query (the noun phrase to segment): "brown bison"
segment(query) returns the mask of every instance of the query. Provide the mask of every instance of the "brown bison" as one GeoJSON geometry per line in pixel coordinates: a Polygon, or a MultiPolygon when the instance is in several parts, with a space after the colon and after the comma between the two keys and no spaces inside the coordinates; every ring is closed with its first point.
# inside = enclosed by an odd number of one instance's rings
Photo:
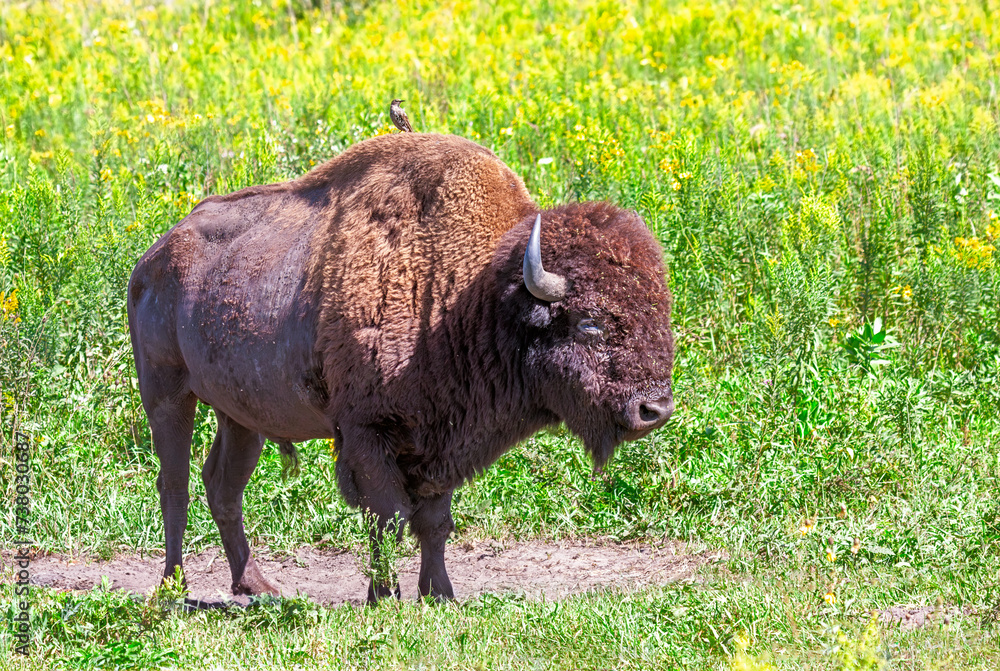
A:
{"type": "MultiPolygon", "coordinates": [[[[157,482],[166,531],[166,576],[182,564],[182,540],[187,518],[190,447],[197,400],[214,407],[219,428],[202,473],[209,505],[222,537],[236,594],[278,593],[252,559],[243,526],[242,495],[267,438],[293,456],[295,441],[334,437],[339,487],[348,502],[370,513],[375,554],[388,521],[400,516],[421,544],[420,595],[454,597],[444,563],[445,542],[453,528],[450,510],[453,490],[482,472],[512,446],[543,428],[563,421],[583,442],[598,468],[622,441],[638,439],[664,424],[673,411],[671,380],[674,349],[661,249],[638,215],[601,202],[570,205],[539,213],[520,179],[490,151],[457,136],[405,133],[366,140],[298,179],[207,198],[143,254],[128,283],[128,316],[140,390],[161,468],[157,482]]],[[[399,592],[391,580],[371,580],[368,600],[399,592]]]]}

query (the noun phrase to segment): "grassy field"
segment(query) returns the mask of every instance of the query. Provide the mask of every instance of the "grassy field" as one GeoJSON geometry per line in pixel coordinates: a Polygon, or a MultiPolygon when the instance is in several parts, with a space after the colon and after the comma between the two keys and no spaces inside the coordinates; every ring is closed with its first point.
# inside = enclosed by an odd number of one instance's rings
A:
{"type": "MultiPolygon", "coordinates": [[[[13,502],[13,431],[31,437],[33,537],[43,551],[100,555],[162,549],[163,536],[155,485],[157,463],[137,394],[125,320],[125,283],[140,254],[205,195],[296,176],[364,138],[390,131],[387,102],[401,97],[416,130],[460,134],[491,148],[516,171],[540,205],[604,198],[639,211],[662,242],[675,301],[677,413],[665,428],[620,450],[603,477],[594,478],[579,442],[560,430],[542,434],[515,449],[455,499],[456,538],[606,536],[623,539],[677,538],[728,552],[729,560],[704,570],[701,582],[547,602],[493,596],[437,607],[411,603],[327,610],[303,600],[272,601],[240,612],[178,613],[167,591],[144,601],[102,590],[81,594],[34,590],[32,657],[12,654],[13,587],[1,586],[0,667],[367,668],[516,669],[993,669],[1000,666],[1000,482],[1000,161],[998,0],[945,2],[881,0],[763,1],[370,3],[293,0],[4,3],[0,17],[0,492],[13,502]],[[913,632],[873,621],[872,610],[917,603],[960,613],[913,632]]],[[[304,544],[354,548],[361,540],[359,520],[336,493],[331,445],[318,441],[300,446],[302,477],[283,481],[277,450],[269,446],[247,491],[250,542],[279,552],[304,544]]],[[[196,427],[188,549],[219,543],[197,472],[212,442],[214,418],[203,407],[196,427]]],[[[0,525],[4,550],[16,535],[12,505],[4,505],[0,525]]]]}

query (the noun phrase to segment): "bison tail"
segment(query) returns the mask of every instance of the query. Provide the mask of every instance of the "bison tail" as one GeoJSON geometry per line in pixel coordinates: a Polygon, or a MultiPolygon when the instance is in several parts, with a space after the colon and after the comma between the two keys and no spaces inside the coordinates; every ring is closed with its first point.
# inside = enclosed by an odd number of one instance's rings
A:
{"type": "Polygon", "coordinates": [[[297,450],[293,443],[289,441],[277,441],[282,463],[282,479],[285,480],[289,477],[296,478],[300,475],[299,460],[297,450]]]}

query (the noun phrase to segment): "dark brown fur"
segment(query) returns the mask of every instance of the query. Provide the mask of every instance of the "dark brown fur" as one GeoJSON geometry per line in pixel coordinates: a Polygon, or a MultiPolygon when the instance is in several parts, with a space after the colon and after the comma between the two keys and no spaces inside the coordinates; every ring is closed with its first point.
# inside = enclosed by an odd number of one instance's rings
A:
{"type": "MultiPolygon", "coordinates": [[[[407,520],[422,545],[421,594],[453,596],[443,562],[444,543],[451,529],[450,503],[453,490],[485,469],[506,450],[542,427],[562,421],[583,439],[596,464],[603,465],[621,441],[638,438],[664,423],[672,410],[671,375],[674,348],[669,323],[670,303],[659,246],[637,215],[603,203],[571,205],[543,213],[542,247],[544,267],[570,280],[566,299],[546,304],[527,292],[520,264],[536,210],[519,178],[489,151],[458,137],[411,133],[383,136],[359,144],[299,179],[207,199],[149,249],[137,265],[129,285],[129,320],[141,392],[162,467],[158,481],[167,537],[167,576],[179,565],[187,502],[187,476],[195,398],[215,408],[220,429],[203,471],[209,501],[230,561],[235,593],[275,592],[253,562],[242,528],[242,493],[267,437],[289,452],[294,441],[333,436],[339,449],[338,478],[345,498],[374,515],[373,544],[396,513],[407,520]]],[[[393,585],[372,582],[370,599],[392,593],[393,585]]]]}

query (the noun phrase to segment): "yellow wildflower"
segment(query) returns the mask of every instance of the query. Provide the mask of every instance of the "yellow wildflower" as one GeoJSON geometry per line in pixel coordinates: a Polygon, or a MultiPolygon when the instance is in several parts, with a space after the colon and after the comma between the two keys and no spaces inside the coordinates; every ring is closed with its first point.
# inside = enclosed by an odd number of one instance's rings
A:
{"type": "Polygon", "coordinates": [[[1000,214],[992,210],[989,213],[989,223],[987,224],[985,233],[987,237],[994,241],[1000,238],[1000,214]]]}
{"type": "Polygon", "coordinates": [[[956,237],[954,241],[955,245],[954,254],[959,263],[970,269],[986,270],[993,267],[994,261],[992,254],[996,250],[993,245],[985,243],[975,236],[970,238],[956,237]]]}
{"type": "Polygon", "coordinates": [[[796,163],[797,167],[807,172],[813,173],[819,171],[822,167],[815,152],[811,149],[807,149],[796,152],[796,163]]]}
{"type": "Polygon", "coordinates": [[[722,71],[730,69],[734,61],[724,54],[719,56],[708,56],[705,60],[706,64],[714,67],[722,71]]]}
{"type": "Polygon", "coordinates": [[[658,167],[665,172],[669,173],[668,174],[676,172],[679,166],[679,161],[676,159],[668,158],[664,158],[658,163],[658,167]]]}
{"type": "Polygon", "coordinates": [[[832,591],[828,591],[824,596],[823,599],[827,604],[832,605],[836,603],[836,595],[832,591]]]}
{"type": "Polygon", "coordinates": [[[815,528],[817,519],[814,515],[814,517],[807,519],[799,529],[800,534],[804,536],[810,534],[815,528]]]}
{"type": "Polygon", "coordinates": [[[16,287],[8,296],[4,292],[0,292],[0,312],[2,310],[3,320],[12,319],[16,322],[20,322],[20,318],[16,314],[19,304],[17,296],[18,289],[16,287]]]}

